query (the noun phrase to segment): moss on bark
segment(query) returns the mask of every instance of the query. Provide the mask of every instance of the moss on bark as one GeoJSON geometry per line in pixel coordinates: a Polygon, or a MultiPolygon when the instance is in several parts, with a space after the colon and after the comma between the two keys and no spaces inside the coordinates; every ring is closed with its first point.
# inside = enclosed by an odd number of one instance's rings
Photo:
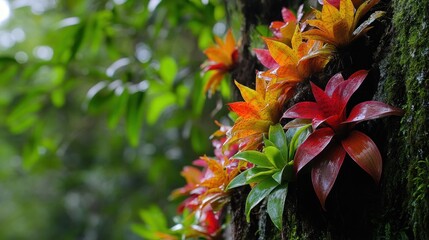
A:
{"type": "Polygon", "coordinates": [[[429,0],[397,0],[392,3],[393,11],[392,25],[393,29],[393,37],[386,57],[382,62],[382,77],[385,81],[384,86],[380,88],[388,102],[402,105],[406,113],[401,122],[399,134],[389,134],[390,141],[387,150],[388,156],[384,176],[385,185],[383,190],[385,202],[384,221],[380,225],[378,236],[384,231],[386,238],[403,238],[407,235],[416,239],[429,239],[429,146],[428,141],[429,133],[429,43],[425,36],[429,36],[429,0]]]}

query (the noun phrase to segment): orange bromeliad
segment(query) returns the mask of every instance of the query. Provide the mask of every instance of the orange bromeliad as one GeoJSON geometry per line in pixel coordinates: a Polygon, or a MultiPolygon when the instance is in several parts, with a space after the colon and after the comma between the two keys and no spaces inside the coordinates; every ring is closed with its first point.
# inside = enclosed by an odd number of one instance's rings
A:
{"type": "Polygon", "coordinates": [[[224,42],[220,37],[215,36],[215,40],[217,44],[211,47],[207,48],[204,52],[208,59],[202,66],[203,68],[203,72],[213,71],[213,72],[205,86],[204,90],[205,92],[209,91],[209,94],[213,94],[217,89],[224,76],[233,69],[238,61],[238,53],[237,44],[231,30],[227,32],[224,42]]]}
{"type": "Polygon", "coordinates": [[[333,5],[331,5],[330,1],[324,0],[324,4],[321,12],[317,10],[315,10],[316,19],[306,21],[307,23],[315,28],[307,31],[303,33],[303,37],[307,39],[319,40],[333,45],[338,48],[341,48],[346,46],[369,31],[373,27],[368,27],[372,22],[384,15],[384,12],[380,11],[375,12],[365,21],[359,26],[358,25],[361,19],[373,6],[377,4],[380,0],[368,0],[359,5],[356,11],[352,0],[339,0],[339,10],[333,5]]]}

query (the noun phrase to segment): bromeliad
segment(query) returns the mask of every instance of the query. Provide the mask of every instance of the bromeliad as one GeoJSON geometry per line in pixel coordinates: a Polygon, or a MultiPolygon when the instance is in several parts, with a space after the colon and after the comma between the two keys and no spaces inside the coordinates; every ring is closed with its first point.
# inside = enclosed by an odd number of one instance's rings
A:
{"type": "Polygon", "coordinates": [[[365,171],[378,183],[381,177],[382,165],[382,160],[380,152],[374,142],[366,135],[360,131],[353,129],[356,124],[360,122],[392,115],[400,116],[404,113],[402,110],[377,101],[367,101],[360,103],[353,107],[349,115],[347,116],[346,106],[351,96],[359,87],[367,76],[367,71],[361,70],[351,75],[348,80],[344,80],[340,73],[332,77],[327,84],[324,91],[311,82],[312,91],[316,102],[301,102],[293,106],[284,113],[283,118],[290,118],[307,119],[312,121],[312,126],[314,131],[298,149],[295,156],[294,163],[296,172],[298,172],[311,161],[312,172],[311,170],[312,183],[317,196],[324,209],[326,199],[334,184],[342,164],[347,154],[365,171]]]}
{"type": "Polygon", "coordinates": [[[265,42],[268,47],[268,51],[257,51],[258,58],[269,70],[264,73],[263,76],[268,79],[274,79],[277,81],[287,81],[295,84],[307,78],[312,74],[321,72],[330,59],[332,49],[326,46],[323,42],[314,40],[303,41],[302,34],[298,26],[296,26],[294,34],[292,38],[291,47],[282,42],[268,38],[264,38],[265,42]]]}
{"type": "MultiPolygon", "coordinates": [[[[373,6],[377,4],[380,0],[368,0],[360,5],[356,10],[351,0],[340,0],[339,3],[339,9],[332,5],[331,5],[329,1],[325,0],[324,5],[321,12],[317,10],[315,10],[316,19],[306,21],[307,23],[315,28],[307,31],[303,33],[303,37],[307,39],[319,40],[333,45],[338,48],[345,47],[358,38],[362,36],[372,28],[368,26],[377,19],[384,15],[384,12],[380,11],[374,12],[368,19],[358,26],[361,19],[373,6]]],[[[330,1],[332,2],[339,2],[337,1],[330,1]]]]}
{"type": "Polygon", "coordinates": [[[204,52],[208,59],[202,66],[204,72],[212,71],[213,72],[205,86],[204,91],[213,94],[217,89],[222,80],[227,73],[232,71],[236,65],[238,61],[238,53],[237,44],[231,30],[229,30],[226,35],[225,41],[216,36],[215,35],[215,40],[217,45],[207,48],[204,52]]]}

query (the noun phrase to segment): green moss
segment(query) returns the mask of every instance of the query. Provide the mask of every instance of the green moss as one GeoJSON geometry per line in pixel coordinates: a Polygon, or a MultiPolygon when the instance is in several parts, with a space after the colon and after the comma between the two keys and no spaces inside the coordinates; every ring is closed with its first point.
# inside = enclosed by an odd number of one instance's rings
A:
{"type": "MultiPolygon", "coordinates": [[[[407,193],[405,205],[407,210],[406,214],[402,214],[405,223],[389,224],[396,220],[388,220],[385,226],[386,236],[402,236],[405,230],[411,230],[414,239],[429,239],[429,163],[429,146],[427,140],[429,136],[429,64],[428,60],[429,50],[429,43],[425,36],[429,36],[429,20],[427,10],[424,6],[429,6],[429,0],[396,0],[393,4],[393,27],[395,33],[389,54],[382,69],[382,78],[385,73],[385,86],[387,101],[403,104],[405,114],[401,122],[400,133],[397,140],[393,141],[397,148],[397,156],[390,155],[391,161],[398,161],[396,172],[385,181],[392,181],[399,184],[406,183],[407,193]]],[[[386,194],[396,194],[392,190],[391,192],[386,194]]],[[[388,186],[393,188],[393,182],[388,186]]]]}

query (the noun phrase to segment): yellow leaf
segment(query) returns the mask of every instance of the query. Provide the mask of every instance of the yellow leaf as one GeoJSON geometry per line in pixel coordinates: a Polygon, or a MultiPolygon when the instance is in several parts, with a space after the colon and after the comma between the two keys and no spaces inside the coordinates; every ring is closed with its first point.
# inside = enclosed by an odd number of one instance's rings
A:
{"type": "Polygon", "coordinates": [[[293,63],[296,63],[298,60],[294,52],[290,47],[283,43],[279,41],[267,38],[264,38],[266,44],[270,53],[270,54],[276,62],[280,65],[285,65],[293,63]]]}

